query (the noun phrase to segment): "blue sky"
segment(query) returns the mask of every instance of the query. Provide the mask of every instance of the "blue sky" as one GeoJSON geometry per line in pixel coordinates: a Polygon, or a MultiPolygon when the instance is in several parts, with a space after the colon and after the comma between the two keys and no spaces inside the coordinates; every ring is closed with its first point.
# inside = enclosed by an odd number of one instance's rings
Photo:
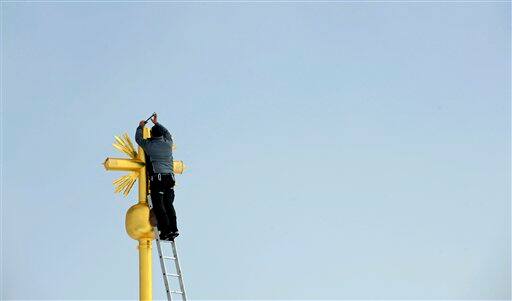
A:
{"type": "MultiPolygon", "coordinates": [[[[138,299],[137,244],[124,233],[124,213],[137,200],[134,192],[127,198],[113,193],[112,181],[123,173],[106,172],[101,165],[107,156],[122,157],[111,145],[114,136],[126,132],[133,136],[138,121],[155,111],[174,136],[177,147],[174,158],[185,161],[189,169],[177,178],[176,203],[180,229],[179,245],[187,288],[191,299],[500,299],[511,298],[510,168],[510,2],[448,3],[383,2],[379,3],[71,3],[57,2],[35,3],[10,2],[2,4],[2,299],[138,299]]],[[[157,260],[154,264],[154,299],[165,298],[157,260]]]]}

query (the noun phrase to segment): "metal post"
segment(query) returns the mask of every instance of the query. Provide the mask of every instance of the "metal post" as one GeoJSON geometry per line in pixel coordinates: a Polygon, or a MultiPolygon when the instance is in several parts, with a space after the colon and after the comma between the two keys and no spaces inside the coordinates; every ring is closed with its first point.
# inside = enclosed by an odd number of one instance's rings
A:
{"type": "Polygon", "coordinates": [[[151,240],[147,239],[140,239],[139,242],[139,283],[140,301],[151,301],[152,299],[152,247],[151,240]]]}

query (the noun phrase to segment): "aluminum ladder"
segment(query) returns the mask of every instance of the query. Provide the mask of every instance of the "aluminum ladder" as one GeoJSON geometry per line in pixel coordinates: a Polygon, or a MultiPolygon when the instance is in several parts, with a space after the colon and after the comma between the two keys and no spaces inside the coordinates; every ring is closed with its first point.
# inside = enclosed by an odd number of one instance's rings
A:
{"type": "MultiPolygon", "coordinates": [[[[176,241],[164,241],[160,240],[159,235],[159,230],[154,226],[155,239],[159,256],[159,259],[162,271],[164,283],[166,291],[167,300],[172,301],[173,299],[172,295],[177,295],[181,296],[181,300],[186,301],[187,299],[185,287],[183,279],[183,275],[181,269],[176,245],[176,241]],[[180,290],[175,290],[171,289],[170,284],[170,278],[178,278],[180,290]],[[171,245],[173,256],[168,256],[163,253],[162,245],[171,245]],[[174,261],[175,269],[175,273],[170,273],[166,265],[166,261],[174,261]]],[[[151,196],[148,196],[148,203],[150,208],[152,208],[151,196]]]]}

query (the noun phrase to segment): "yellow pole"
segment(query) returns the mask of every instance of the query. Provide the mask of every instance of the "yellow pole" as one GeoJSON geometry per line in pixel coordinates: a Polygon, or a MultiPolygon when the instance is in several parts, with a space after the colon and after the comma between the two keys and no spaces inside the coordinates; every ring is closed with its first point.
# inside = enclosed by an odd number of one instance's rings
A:
{"type": "MultiPolygon", "coordinates": [[[[152,301],[152,245],[151,240],[142,237],[139,241],[139,285],[140,301],[152,301]]],[[[139,195],[139,204],[143,204],[147,206],[147,189],[146,168],[144,165],[139,172],[139,187],[138,191],[139,195]]],[[[139,160],[145,162],[144,153],[143,149],[139,146],[138,151],[139,160]]],[[[144,128],[143,132],[143,136],[145,140],[150,137],[150,133],[149,128],[144,128]]]]}
{"type": "Polygon", "coordinates": [[[152,299],[152,245],[151,240],[147,239],[139,239],[139,283],[140,301],[151,301],[152,299]]]}
{"type": "MultiPolygon", "coordinates": [[[[138,191],[139,197],[139,203],[144,204],[148,203],[147,202],[147,189],[146,168],[144,163],[144,166],[140,169],[139,176],[139,187],[138,191]]],[[[145,162],[145,158],[144,157],[145,155],[143,150],[139,145],[138,150],[138,155],[139,159],[143,162],[145,162]]],[[[144,129],[144,139],[146,139],[150,137],[146,137],[146,132],[149,136],[149,129],[145,128],[144,129]],[[147,129],[148,131],[145,130],[147,129]]]]}

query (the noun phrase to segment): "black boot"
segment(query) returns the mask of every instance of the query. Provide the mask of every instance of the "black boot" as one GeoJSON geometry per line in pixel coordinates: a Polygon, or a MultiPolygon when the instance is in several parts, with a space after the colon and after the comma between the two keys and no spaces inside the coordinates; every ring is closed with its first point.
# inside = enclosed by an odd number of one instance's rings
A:
{"type": "Polygon", "coordinates": [[[179,237],[179,232],[177,231],[175,232],[171,232],[169,233],[169,237],[171,241],[175,241],[174,240],[178,235],[179,237]]]}
{"type": "Polygon", "coordinates": [[[160,234],[159,236],[160,240],[168,241],[170,236],[171,238],[172,236],[172,232],[167,231],[163,230],[159,232],[161,233],[160,234]]]}

